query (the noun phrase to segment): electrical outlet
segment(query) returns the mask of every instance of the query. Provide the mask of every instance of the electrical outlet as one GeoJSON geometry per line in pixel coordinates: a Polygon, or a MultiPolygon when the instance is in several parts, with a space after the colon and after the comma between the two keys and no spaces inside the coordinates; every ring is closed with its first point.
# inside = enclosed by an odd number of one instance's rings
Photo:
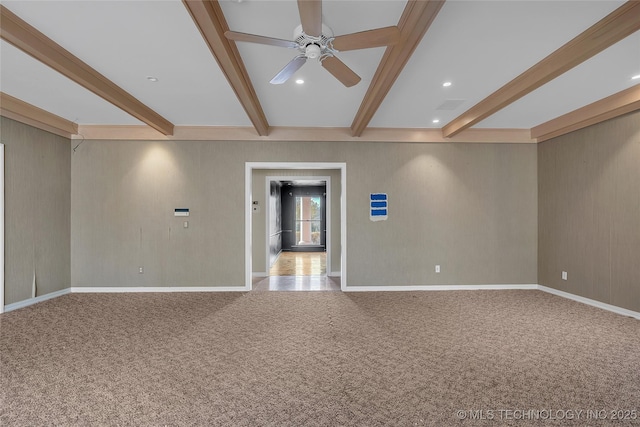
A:
{"type": "Polygon", "coordinates": [[[143,267],[139,267],[139,274],[143,274],[144,272],[144,271],[143,267]]]}
{"type": "Polygon", "coordinates": [[[189,227],[189,223],[188,221],[184,221],[183,226],[184,228],[188,228],[189,227]]]}
{"type": "Polygon", "coordinates": [[[440,273],[441,269],[440,271],[440,265],[435,265],[435,271],[436,273],[440,273]]]}
{"type": "Polygon", "coordinates": [[[562,271],[562,280],[566,280],[564,281],[568,280],[568,275],[566,271],[562,271]]]}

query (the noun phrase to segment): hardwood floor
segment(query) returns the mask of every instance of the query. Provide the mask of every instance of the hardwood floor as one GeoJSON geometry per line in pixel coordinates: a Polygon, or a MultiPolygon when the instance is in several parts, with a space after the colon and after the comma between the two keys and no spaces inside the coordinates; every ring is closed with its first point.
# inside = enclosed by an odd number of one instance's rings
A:
{"type": "Polygon", "coordinates": [[[321,276],[326,275],[326,252],[298,252],[282,251],[268,273],[271,276],[321,276]]]}
{"type": "Polygon", "coordinates": [[[281,253],[269,272],[269,277],[264,278],[262,277],[254,278],[253,283],[253,290],[258,291],[340,291],[341,287],[339,277],[331,277],[327,276],[326,267],[326,252],[286,252],[281,252],[281,253]]]}
{"type": "Polygon", "coordinates": [[[254,279],[252,287],[253,291],[341,291],[340,277],[318,276],[271,276],[269,277],[259,277],[254,279]]]}

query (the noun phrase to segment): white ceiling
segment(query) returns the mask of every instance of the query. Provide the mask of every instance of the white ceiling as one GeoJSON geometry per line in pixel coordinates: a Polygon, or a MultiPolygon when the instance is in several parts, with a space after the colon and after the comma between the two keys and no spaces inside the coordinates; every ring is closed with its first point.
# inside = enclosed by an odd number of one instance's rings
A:
{"type": "MultiPolygon", "coordinates": [[[[181,0],[134,1],[18,1],[2,0],[3,5],[177,126],[252,126],[247,116],[181,0]],[[158,82],[147,81],[146,76],[157,76],[158,82]]],[[[368,126],[391,128],[430,128],[443,126],[624,3],[617,0],[589,1],[471,1],[447,0],[368,126]],[[464,100],[458,108],[449,112],[436,110],[445,100],[464,100]],[[442,88],[443,81],[453,81],[452,87],[442,88]]],[[[285,48],[238,42],[237,46],[270,126],[320,127],[350,127],[386,48],[377,48],[339,53],[339,58],[363,78],[355,87],[346,88],[317,63],[309,61],[294,76],[305,80],[305,85],[296,85],[293,78],[281,86],[267,83],[298,52],[285,48]]],[[[476,127],[503,128],[529,128],[638,83],[630,77],[640,73],[640,31],[479,123],[476,127]]],[[[97,124],[142,124],[137,120],[2,40],[0,44],[0,91],[82,125],[97,124]]],[[[291,40],[294,27],[299,24],[297,4],[291,0],[220,1],[230,30],[291,40]]],[[[323,21],[338,35],[397,24],[406,5],[405,0],[324,0],[323,21]]]]}

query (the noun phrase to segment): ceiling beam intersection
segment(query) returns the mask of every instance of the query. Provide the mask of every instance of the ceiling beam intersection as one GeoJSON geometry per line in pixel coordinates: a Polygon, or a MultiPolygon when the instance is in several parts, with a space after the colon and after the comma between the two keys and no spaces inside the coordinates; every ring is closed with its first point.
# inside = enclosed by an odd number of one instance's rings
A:
{"type": "Polygon", "coordinates": [[[78,125],[75,123],[28,103],[0,91],[0,115],[67,138],[78,133],[78,125]]]}
{"type": "Polygon", "coordinates": [[[635,111],[640,110],[640,83],[631,87],[599,100],[580,108],[536,126],[531,129],[531,138],[539,142],[551,139],[571,132],[580,129],[635,111]]]}

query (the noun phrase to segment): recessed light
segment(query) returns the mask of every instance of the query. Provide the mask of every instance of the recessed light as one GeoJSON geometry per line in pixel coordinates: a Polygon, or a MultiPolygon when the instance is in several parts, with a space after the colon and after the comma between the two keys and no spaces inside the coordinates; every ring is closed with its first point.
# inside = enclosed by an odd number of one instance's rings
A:
{"type": "Polygon", "coordinates": [[[304,83],[304,80],[302,79],[298,79],[295,81],[297,82],[295,83],[300,85],[304,83]]]}
{"type": "Polygon", "coordinates": [[[636,75],[630,78],[633,80],[635,80],[640,79],[640,74],[636,75]]]}
{"type": "Polygon", "coordinates": [[[448,87],[452,85],[452,82],[448,81],[446,82],[445,82],[441,85],[444,87],[448,87]]]}
{"type": "Polygon", "coordinates": [[[158,80],[159,79],[153,76],[147,76],[146,79],[151,82],[157,82],[158,80]]]}
{"type": "Polygon", "coordinates": [[[432,122],[434,123],[438,123],[441,121],[438,119],[433,119],[432,122]]]}

